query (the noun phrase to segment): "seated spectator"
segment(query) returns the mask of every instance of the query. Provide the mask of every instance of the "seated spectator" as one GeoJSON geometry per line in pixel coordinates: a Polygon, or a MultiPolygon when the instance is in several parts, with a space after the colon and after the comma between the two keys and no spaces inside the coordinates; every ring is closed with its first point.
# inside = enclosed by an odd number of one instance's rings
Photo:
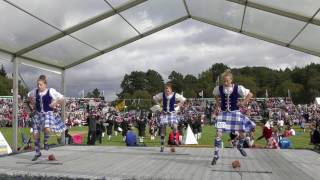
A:
{"type": "Polygon", "coordinates": [[[282,138],[279,142],[279,145],[281,149],[287,149],[291,148],[291,141],[290,140],[286,138],[282,138]]]}
{"type": "Polygon", "coordinates": [[[287,137],[285,138],[292,136],[296,135],[295,134],[295,130],[290,126],[287,126],[287,127],[283,134],[283,137],[287,137]]]}
{"type": "Polygon", "coordinates": [[[127,146],[138,146],[137,141],[137,135],[133,132],[132,127],[132,126],[133,125],[129,124],[127,134],[126,132],[126,137],[125,141],[127,146]]]}
{"type": "MultiPolygon", "coordinates": [[[[174,138],[174,134],[172,130],[169,135],[168,141],[168,145],[175,145],[174,138]]],[[[179,136],[180,138],[180,133],[178,132],[176,132],[176,140],[179,145],[181,145],[181,142],[179,136]]]]}

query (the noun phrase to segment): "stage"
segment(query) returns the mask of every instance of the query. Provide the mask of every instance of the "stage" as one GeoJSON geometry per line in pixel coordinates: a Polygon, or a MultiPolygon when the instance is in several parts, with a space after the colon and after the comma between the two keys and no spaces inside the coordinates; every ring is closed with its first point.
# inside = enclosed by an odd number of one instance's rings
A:
{"type": "Polygon", "coordinates": [[[23,153],[4,157],[0,157],[0,174],[13,174],[51,176],[64,176],[74,178],[103,179],[157,179],[155,180],[170,179],[184,180],[191,179],[198,180],[202,179],[229,180],[243,179],[276,180],[284,180],[319,179],[320,175],[320,154],[314,152],[309,150],[277,150],[255,149],[247,149],[248,157],[243,158],[236,149],[222,149],[222,157],[215,166],[211,166],[213,148],[193,148],[179,147],[175,153],[171,153],[167,147],[163,153],[159,153],[159,148],[153,147],[138,147],[134,148],[103,146],[62,146],[60,147],[52,148],[48,151],[42,151],[42,157],[36,162],[31,162],[34,152],[23,153]],[[232,168],[231,163],[235,160],[240,160],[242,168],[238,171],[232,168]],[[56,155],[57,161],[48,161],[47,156],[52,153],[56,155]]]}

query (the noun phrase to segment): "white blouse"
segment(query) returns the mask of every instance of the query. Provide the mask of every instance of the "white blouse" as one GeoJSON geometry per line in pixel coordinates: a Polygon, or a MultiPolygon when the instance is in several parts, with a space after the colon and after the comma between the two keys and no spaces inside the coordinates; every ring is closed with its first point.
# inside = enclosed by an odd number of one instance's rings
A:
{"type": "MultiPolygon", "coordinates": [[[[49,95],[53,98],[51,99],[55,100],[63,98],[63,95],[58,92],[54,89],[53,88],[49,88],[50,89],[50,93],[49,95]]],[[[28,97],[35,98],[36,98],[36,92],[37,88],[34,89],[28,93],[28,97]]],[[[48,89],[44,90],[46,91],[40,92],[40,91],[38,92],[41,97],[45,95],[47,93],[48,89]]]]}
{"type": "MultiPolygon", "coordinates": [[[[238,85],[238,94],[242,97],[246,97],[250,92],[250,90],[245,88],[244,86],[240,85],[238,85]]],[[[233,92],[234,84],[230,87],[227,87],[223,86],[223,90],[225,94],[229,94],[229,95],[233,92]]],[[[213,91],[213,95],[216,96],[220,96],[219,86],[216,86],[213,91]]]]}
{"type": "MultiPolygon", "coordinates": [[[[156,94],[158,95],[153,96],[153,100],[159,102],[161,102],[163,99],[163,92],[161,93],[156,94]]],[[[181,95],[177,93],[175,95],[175,101],[180,101],[178,102],[184,101],[187,99],[181,95]]],[[[172,95],[166,96],[166,99],[169,100],[173,97],[174,93],[170,94],[172,95]]],[[[167,109],[169,109],[169,107],[170,103],[167,103],[167,109]]]]}

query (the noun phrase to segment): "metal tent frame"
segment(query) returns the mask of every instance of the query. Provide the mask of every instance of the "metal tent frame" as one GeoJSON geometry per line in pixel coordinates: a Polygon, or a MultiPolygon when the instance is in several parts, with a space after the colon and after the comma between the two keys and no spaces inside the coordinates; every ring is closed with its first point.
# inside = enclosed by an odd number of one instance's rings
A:
{"type": "MultiPolygon", "coordinates": [[[[97,14],[90,16],[70,27],[60,27],[42,14],[38,9],[46,9],[51,8],[39,3],[39,0],[29,0],[28,2],[20,0],[2,0],[0,3],[0,8],[13,8],[17,17],[23,16],[39,24],[43,27],[48,28],[54,32],[38,41],[13,50],[14,43],[7,39],[5,34],[0,34],[0,55],[9,61],[13,63],[14,71],[13,75],[14,105],[13,138],[13,150],[17,151],[18,93],[18,86],[19,68],[20,64],[34,67],[50,71],[61,75],[62,81],[61,83],[62,93],[65,93],[65,71],[68,69],[107,53],[188,19],[191,19],[236,32],[258,39],[310,54],[320,57],[320,43],[313,37],[320,37],[320,4],[318,0],[298,1],[300,0],[284,0],[281,2],[274,0],[265,1],[261,0],[94,0],[89,3],[105,4],[106,9],[97,14]],[[125,27],[128,33],[124,33],[115,38],[114,42],[107,43],[100,46],[101,42],[94,42],[93,34],[101,26],[106,24],[105,31],[118,28],[114,26],[125,27]],[[60,56],[48,55],[48,51],[52,50],[61,43],[73,41],[77,46],[68,45],[68,47],[81,51],[80,47],[89,51],[77,58],[67,54],[64,59],[60,56]],[[275,26],[265,26],[264,29],[258,29],[269,22],[275,26]],[[108,22],[115,19],[117,20],[115,24],[108,22]],[[146,16],[141,16],[141,11],[145,12],[146,16]],[[309,11],[299,11],[300,6],[301,8],[309,11]],[[142,21],[147,19],[150,25],[142,21]],[[292,6],[285,6],[291,3],[292,6]],[[260,21],[265,18],[265,22],[260,21]],[[121,36],[129,36],[124,38],[121,36]]],[[[62,7],[75,1],[63,1],[45,0],[44,3],[56,3],[62,7]]],[[[9,23],[0,18],[0,26],[9,23]]],[[[13,38],[24,35],[14,33],[13,38]]],[[[85,3],[84,0],[80,0],[75,3],[85,3]]],[[[80,12],[84,9],[75,9],[80,12]]],[[[106,35],[106,39],[111,37],[106,35]]],[[[65,107],[63,107],[63,117],[65,107]]],[[[5,12],[2,16],[6,16],[5,12]]]]}

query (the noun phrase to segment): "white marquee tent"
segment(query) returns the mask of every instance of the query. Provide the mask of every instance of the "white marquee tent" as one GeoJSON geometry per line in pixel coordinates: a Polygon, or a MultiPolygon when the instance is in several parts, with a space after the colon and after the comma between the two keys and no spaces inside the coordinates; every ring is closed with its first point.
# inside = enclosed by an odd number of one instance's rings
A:
{"type": "Polygon", "coordinates": [[[21,64],[43,69],[60,74],[62,78],[61,86],[63,94],[65,87],[64,78],[65,70],[121,47],[190,18],[205,23],[290,48],[320,57],[320,0],[203,0],[66,0],[0,0],[0,58],[13,62],[14,70],[14,121],[13,126],[14,152],[17,147],[17,105],[19,65],[21,64]]]}

